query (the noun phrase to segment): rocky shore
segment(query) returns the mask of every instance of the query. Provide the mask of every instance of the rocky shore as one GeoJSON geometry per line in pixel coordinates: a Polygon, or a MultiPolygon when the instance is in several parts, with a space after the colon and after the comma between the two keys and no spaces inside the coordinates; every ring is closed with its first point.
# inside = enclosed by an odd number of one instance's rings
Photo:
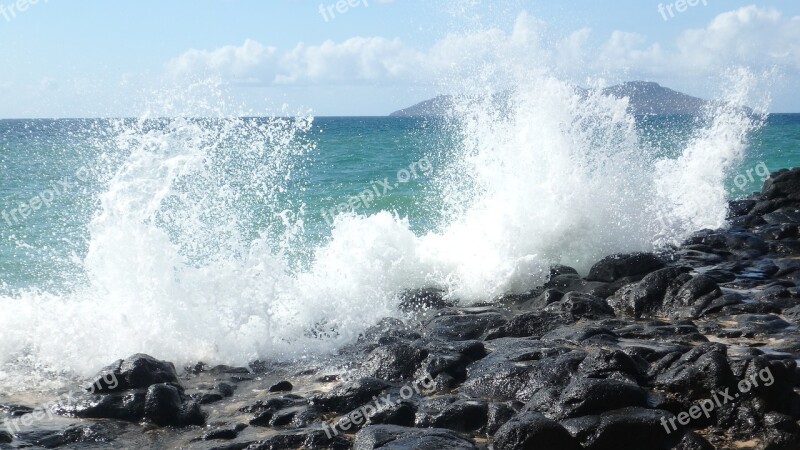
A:
{"type": "Polygon", "coordinates": [[[80,394],[40,409],[34,404],[0,404],[0,448],[382,449],[611,450],[800,449],[800,374],[796,360],[800,355],[800,168],[773,173],[760,193],[731,203],[729,228],[699,231],[682,245],[659,254],[612,255],[596,263],[585,278],[569,267],[553,266],[549,282],[535,291],[465,308],[451,303],[435,290],[408,291],[401,300],[405,320],[386,318],[333,357],[288,363],[254,361],[249,367],[197,366],[176,369],[172,363],[134,354],[103,369],[80,394]]]}

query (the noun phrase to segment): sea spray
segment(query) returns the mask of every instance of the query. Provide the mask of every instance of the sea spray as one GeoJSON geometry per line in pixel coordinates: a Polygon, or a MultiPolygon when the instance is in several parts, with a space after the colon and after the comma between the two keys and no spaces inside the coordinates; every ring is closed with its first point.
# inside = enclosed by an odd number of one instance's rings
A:
{"type": "Polygon", "coordinates": [[[432,272],[444,274],[438,281],[456,298],[477,301],[510,292],[522,293],[545,281],[551,264],[567,264],[586,274],[591,264],[611,253],[654,250],[665,244],[677,243],[699,228],[723,226],[727,208],[724,187],[725,176],[742,157],[749,133],[759,125],[741,104],[753,79],[746,77],[734,89],[738,96],[709,109],[707,121],[676,159],[663,159],[658,149],[645,144],[638,134],[635,118],[627,112],[627,100],[605,96],[598,89],[585,93],[551,76],[529,76],[506,94],[507,103],[498,105],[497,96],[462,99],[452,118],[462,137],[438,183],[445,198],[442,231],[422,237],[421,248],[432,272]]]}
{"type": "Polygon", "coordinates": [[[54,374],[87,375],[115,359],[140,351],[173,361],[178,367],[199,362],[244,365],[256,358],[291,358],[333,351],[385,316],[398,316],[397,295],[405,289],[437,286],[462,303],[490,300],[506,292],[523,292],[545,281],[550,264],[568,264],[584,272],[605,254],[651,249],[681,239],[696,228],[724,224],[723,174],[741,155],[754,123],[740,107],[723,107],[712,110],[708,121],[676,158],[664,159],[640,139],[635,119],[627,113],[627,100],[608,97],[595,90],[585,94],[551,75],[521,76],[504,97],[489,95],[458,100],[450,121],[455,144],[432,162],[435,189],[428,200],[443,205],[438,227],[428,233],[413,233],[408,219],[388,211],[369,214],[338,214],[328,238],[320,242],[304,241],[302,190],[314,188],[301,182],[304,165],[315,156],[315,143],[308,138],[311,117],[249,121],[207,110],[212,119],[191,119],[180,111],[115,123],[105,158],[115,162],[98,202],[83,263],[86,280],[68,292],[21,291],[3,300],[0,384],[12,390],[51,386],[54,374]],[[306,245],[301,253],[311,255],[307,263],[299,264],[293,254],[306,245]],[[656,218],[656,210],[666,215],[662,225],[656,218]]]}

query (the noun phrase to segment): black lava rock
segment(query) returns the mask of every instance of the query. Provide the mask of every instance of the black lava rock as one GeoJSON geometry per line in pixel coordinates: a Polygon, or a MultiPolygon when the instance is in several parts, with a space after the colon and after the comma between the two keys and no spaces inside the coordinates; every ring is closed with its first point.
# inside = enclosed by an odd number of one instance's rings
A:
{"type": "Polygon", "coordinates": [[[441,450],[477,450],[477,446],[472,442],[449,430],[433,428],[428,429],[408,428],[390,425],[372,425],[364,428],[356,434],[353,444],[353,450],[372,450],[376,449],[395,450],[432,449],[441,450]]]}
{"type": "Polygon", "coordinates": [[[499,429],[494,436],[494,449],[499,450],[581,450],[581,446],[562,425],[538,413],[529,411],[516,415],[499,429]]]}
{"type": "Polygon", "coordinates": [[[606,257],[592,267],[586,279],[592,281],[612,282],[625,277],[632,277],[646,274],[664,267],[664,262],[654,254],[650,253],[635,253],[625,255],[619,254],[606,257]]]}
{"type": "Polygon", "coordinates": [[[103,369],[94,377],[88,390],[95,393],[105,393],[118,392],[133,389],[145,389],[154,384],[165,383],[179,383],[174,365],[170,362],[158,360],[148,355],[142,354],[135,354],[123,360],[119,360],[103,369]]]}

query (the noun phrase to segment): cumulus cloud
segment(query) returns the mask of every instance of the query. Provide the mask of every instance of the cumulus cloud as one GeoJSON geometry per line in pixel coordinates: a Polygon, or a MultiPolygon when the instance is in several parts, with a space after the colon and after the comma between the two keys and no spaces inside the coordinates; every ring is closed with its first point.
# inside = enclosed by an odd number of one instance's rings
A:
{"type": "Polygon", "coordinates": [[[279,70],[274,74],[266,74],[277,84],[332,82],[350,82],[357,81],[366,82],[384,80],[399,80],[411,78],[414,74],[414,63],[422,59],[421,53],[405,45],[398,39],[388,39],[380,37],[363,38],[355,37],[338,44],[332,41],[327,41],[320,45],[310,46],[301,43],[281,57],[279,70]]]}
{"type": "Polygon", "coordinates": [[[335,83],[368,84],[419,82],[435,82],[443,78],[475,72],[490,67],[506,67],[510,64],[536,64],[578,76],[598,71],[622,71],[671,77],[714,74],[732,65],[742,64],[752,67],[777,66],[800,71],[800,17],[785,17],[778,9],[755,6],[748,6],[718,15],[705,28],[685,30],[671,43],[651,42],[645,35],[618,30],[605,37],[595,37],[588,27],[558,38],[549,37],[546,24],[526,13],[519,14],[510,31],[495,28],[460,34],[448,34],[428,48],[414,48],[397,39],[381,37],[354,37],[340,42],[328,41],[315,45],[301,43],[290,49],[280,50],[249,39],[239,46],[227,46],[212,50],[190,50],[168,62],[165,68],[173,76],[215,74],[234,81],[273,85],[297,85],[335,83]]]}
{"type": "Polygon", "coordinates": [[[169,61],[166,66],[168,72],[175,76],[198,75],[205,75],[210,74],[217,75],[237,81],[258,80],[262,74],[276,69],[277,48],[266,46],[253,40],[248,39],[240,46],[229,45],[210,51],[192,49],[169,61]]]}
{"type": "Polygon", "coordinates": [[[689,30],[678,39],[678,51],[673,60],[683,70],[691,70],[697,72],[706,72],[719,66],[733,64],[766,65],[779,64],[800,70],[800,17],[786,18],[777,9],[749,6],[717,16],[705,29],[689,30]]]}

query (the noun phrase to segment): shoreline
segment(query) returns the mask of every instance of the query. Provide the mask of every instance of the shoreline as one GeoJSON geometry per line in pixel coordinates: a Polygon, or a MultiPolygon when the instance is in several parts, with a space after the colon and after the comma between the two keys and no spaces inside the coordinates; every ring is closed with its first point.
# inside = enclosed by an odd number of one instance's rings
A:
{"type": "Polygon", "coordinates": [[[400,303],[409,320],[385,319],[335,355],[306,362],[284,363],[255,362],[246,367],[196,365],[185,369],[141,354],[117,361],[86,382],[93,390],[78,393],[63,403],[0,405],[0,449],[34,445],[49,448],[145,448],[257,449],[288,448],[375,449],[452,448],[475,449],[623,449],[800,448],[800,375],[796,360],[800,355],[800,168],[772,173],[761,192],[730,203],[729,229],[701,230],[667,254],[612,255],[598,262],[585,278],[569,267],[553,266],[549,282],[532,292],[467,307],[455,306],[434,290],[407,291],[400,303]],[[370,415],[365,408],[381,397],[396,399],[370,415]],[[430,389],[404,390],[409,384],[430,376],[430,389]],[[361,410],[359,423],[352,419],[332,434],[330,428],[361,410]]]}

